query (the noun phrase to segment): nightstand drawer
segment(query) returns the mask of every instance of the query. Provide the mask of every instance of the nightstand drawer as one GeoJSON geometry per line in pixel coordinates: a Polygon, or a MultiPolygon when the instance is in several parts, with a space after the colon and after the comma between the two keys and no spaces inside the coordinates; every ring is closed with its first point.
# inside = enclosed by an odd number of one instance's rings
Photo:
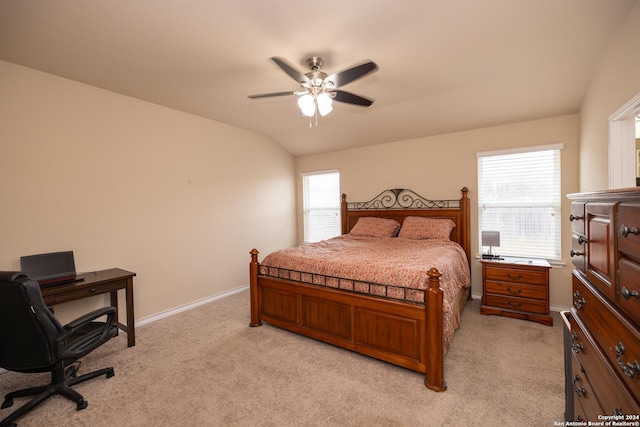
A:
{"type": "Polygon", "coordinates": [[[547,290],[545,286],[521,283],[499,282],[487,280],[485,284],[485,289],[488,293],[525,298],[539,299],[540,300],[546,301],[547,297],[547,290]]]}
{"type": "Polygon", "coordinates": [[[542,271],[534,271],[522,269],[508,268],[502,268],[498,266],[491,266],[486,268],[485,273],[485,280],[510,282],[515,283],[521,283],[542,285],[546,285],[547,281],[547,273],[542,271]]]}
{"type": "Polygon", "coordinates": [[[549,314],[548,303],[545,301],[530,300],[524,298],[510,297],[492,294],[485,294],[485,304],[489,306],[498,307],[506,309],[521,311],[540,314],[549,314]]]}

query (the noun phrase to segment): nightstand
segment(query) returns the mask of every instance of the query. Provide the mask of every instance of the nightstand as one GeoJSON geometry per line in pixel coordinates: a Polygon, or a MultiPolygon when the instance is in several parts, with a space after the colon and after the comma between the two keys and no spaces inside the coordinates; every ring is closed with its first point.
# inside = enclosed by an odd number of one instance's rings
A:
{"type": "Polygon", "coordinates": [[[547,260],[516,258],[505,258],[498,260],[482,260],[483,284],[483,293],[481,313],[487,315],[493,314],[534,321],[550,326],[554,323],[549,308],[549,271],[551,267],[547,260]]]}

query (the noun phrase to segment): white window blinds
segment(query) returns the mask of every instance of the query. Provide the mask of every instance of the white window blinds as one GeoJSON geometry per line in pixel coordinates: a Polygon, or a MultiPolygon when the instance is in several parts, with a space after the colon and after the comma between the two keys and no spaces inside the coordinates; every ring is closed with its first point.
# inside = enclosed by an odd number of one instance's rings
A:
{"type": "MultiPolygon", "coordinates": [[[[551,145],[512,150],[478,153],[478,210],[479,220],[478,241],[481,246],[481,231],[500,231],[500,248],[493,248],[493,253],[506,256],[542,258],[559,261],[561,248],[561,154],[562,144],[551,145]]],[[[480,247],[481,253],[489,248],[480,247]]]]}
{"type": "Polygon", "coordinates": [[[311,173],[303,174],[303,204],[304,226],[304,241],[307,243],[323,240],[334,237],[341,234],[340,207],[340,184],[338,171],[327,171],[325,172],[311,173]]]}

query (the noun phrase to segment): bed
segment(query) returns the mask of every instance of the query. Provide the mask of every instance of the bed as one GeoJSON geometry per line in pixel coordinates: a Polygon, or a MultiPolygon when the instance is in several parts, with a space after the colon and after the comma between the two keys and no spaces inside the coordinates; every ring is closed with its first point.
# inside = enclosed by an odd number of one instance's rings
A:
{"type": "Polygon", "coordinates": [[[461,312],[470,296],[470,206],[467,187],[461,189],[461,197],[449,200],[429,200],[408,189],[393,189],[384,191],[370,201],[349,203],[343,193],[341,203],[342,236],[315,244],[298,246],[269,254],[261,264],[258,260],[259,250],[251,249],[250,278],[251,328],[266,323],[425,374],[425,386],[436,391],[444,391],[448,387],[444,378],[444,356],[460,323],[461,312]],[[430,242],[421,235],[426,222],[437,225],[438,234],[430,242]],[[398,223],[397,237],[375,234],[383,230],[390,233],[391,221],[398,223]],[[342,267],[336,263],[335,253],[347,264],[342,267]],[[307,260],[294,258],[300,253],[312,257],[307,260]],[[391,248],[388,259],[382,247],[391,248]],[[426,252],[414,256],[414,249],[426,252]],[[381,264],[379,273],[373,268],[381,264]]]}

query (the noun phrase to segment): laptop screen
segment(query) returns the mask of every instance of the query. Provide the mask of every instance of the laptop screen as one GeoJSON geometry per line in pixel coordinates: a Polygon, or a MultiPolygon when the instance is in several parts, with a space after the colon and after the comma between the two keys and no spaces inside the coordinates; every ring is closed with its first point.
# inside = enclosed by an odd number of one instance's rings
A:
{"type": "Polygon", "coordinates": [[[40,285],[52,284],[75,279],[76,274],[73,250],[60,252],[31,255],[21,257],[21,270],[31,278],[37,280],[40,285]]]}

